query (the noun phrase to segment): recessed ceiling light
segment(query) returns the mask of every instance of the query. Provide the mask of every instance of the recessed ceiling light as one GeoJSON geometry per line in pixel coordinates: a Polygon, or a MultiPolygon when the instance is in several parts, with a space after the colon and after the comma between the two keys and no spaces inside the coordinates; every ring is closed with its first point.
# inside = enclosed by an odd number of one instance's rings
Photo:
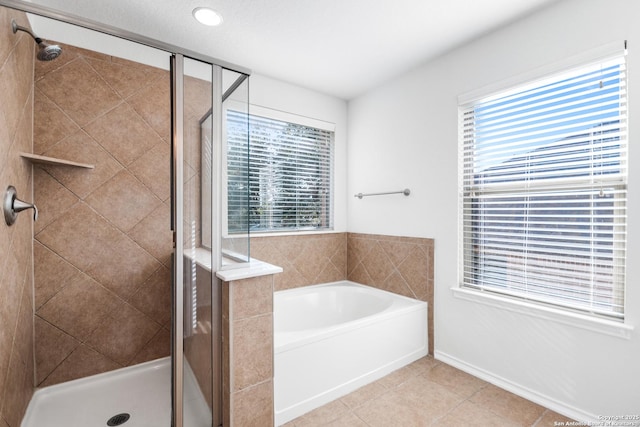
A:
{"type": "Polygon", "coordinates": [[[197,7],[192,12],[195,19],[201,23],[205,25],[212,26],[216,26],[221,24],[223,20],[221,15],[217,12],[212,9],[204,7],[197,7]]]}

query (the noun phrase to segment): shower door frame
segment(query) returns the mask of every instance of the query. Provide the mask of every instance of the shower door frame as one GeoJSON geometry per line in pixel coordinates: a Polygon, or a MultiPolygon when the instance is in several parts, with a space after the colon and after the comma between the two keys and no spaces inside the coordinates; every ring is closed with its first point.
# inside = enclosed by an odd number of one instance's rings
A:
{"type": "Polygon", "coordinates": [[[183,222],[183,204],[184,196],[183,192],[184,130],[184,56],[179,54],[172,54],[170,60],[171,92],[171,203],[171,228],[173,236],[172,273],[172,319],[171,342],[171,373],[172,391],[171,395],[172,411],[171,427],[183,427],[184,415],[183,399],[184,395],[184,298],[183,290],[184,264],[184,250],[182,242],[184,241],[183,222]]]}
{"type": "MultiPolygon", "coordinates": [[[[250,69],[177,46],[92,20],[44,6],[21,0],[0,0],[0,5],[5,7],[51,19],[129,41],[165,52],[170,55],[170,65],[172,104],[171,108],[172,138],[172,150],[171,173],[172,215],[171,222],[174,250],[172,258],[172,279],[173,283],[172,308],[172,352],[171,356],[172,366],[172,414],[171,427],[183,427],[184,412],[183,401],[184,383],[183,379],[184,359],[183,347],[184,325],[183,288],[177,284],[182,285],[184,252],[182,246],[183,232],[182,228],[183,208],[182,173],[184,154],[183,149],[184,112],[183,69],[184,59],[188,58],[210,64],[214,69],[228,69],[247,76],[251,75],[250,69]]],[[[220,96],[215,99],[215,103],[222,103],[222,97],[220,96]]]]}

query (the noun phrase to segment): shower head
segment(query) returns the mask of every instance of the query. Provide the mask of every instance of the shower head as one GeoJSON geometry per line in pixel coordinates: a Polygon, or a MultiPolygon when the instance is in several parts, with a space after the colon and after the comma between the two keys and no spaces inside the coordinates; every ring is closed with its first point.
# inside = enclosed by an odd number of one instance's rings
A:
{"type": "Polygon", "coordinates": [[[62,52],[62,48],[57,45],[50,45],[44,41],[40,38],[36,36],[28,29],[24,27],[20,26],[13,20],[11,21],[12,29],[14,34],[18,31],[22,31],[28,33],[36,42],[38,44],[39,50],[37,54],[37,59],[41,61],[50,61],[57,58],[62,52]]]}
{"type": "Polygon", "coordinates": [[[62,48],[57,45],[50,45],[43,41],[39,43],[38,42],[39,50],[37,54],[37,59],[41,61],[50,61],[56,59],[62,52],[62,48]]]}

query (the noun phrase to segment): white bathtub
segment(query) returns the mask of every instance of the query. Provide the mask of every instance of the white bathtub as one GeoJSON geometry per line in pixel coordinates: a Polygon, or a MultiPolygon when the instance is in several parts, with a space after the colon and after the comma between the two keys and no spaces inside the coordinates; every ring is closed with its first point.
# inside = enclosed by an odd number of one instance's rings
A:
{"type": "Polygon", "coordinates": [[[281,291],[274,293],[274,376],[275,424],[280,425],[348,393],[428,354],[427,335],[427,303],[349,281],[345,281],[281,291]]]}

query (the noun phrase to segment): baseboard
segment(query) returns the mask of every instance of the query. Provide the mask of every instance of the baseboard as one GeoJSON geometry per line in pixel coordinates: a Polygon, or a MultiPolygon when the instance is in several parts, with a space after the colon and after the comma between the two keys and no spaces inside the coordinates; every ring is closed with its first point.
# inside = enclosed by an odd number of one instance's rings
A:
{"type": "Polygon", "coordinates": [[[559,402],[555,399],[525,387],[499,376],[470,364],[440,351],[436,350],[434,356],[435,359],[443,362],[510,392],[556,412],[579,422],[585,425],[596,425],[595,423],[601,422],[596,415],[584,411],[570,405],[559,402]]]}

